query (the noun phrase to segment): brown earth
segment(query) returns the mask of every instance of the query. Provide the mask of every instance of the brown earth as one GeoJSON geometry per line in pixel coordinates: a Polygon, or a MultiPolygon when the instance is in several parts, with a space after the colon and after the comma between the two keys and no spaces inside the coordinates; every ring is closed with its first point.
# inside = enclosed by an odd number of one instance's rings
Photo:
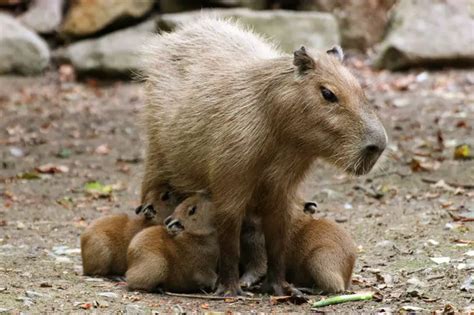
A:
{"type": "MultiPolygon", "coordinates": [[[[201,311],[310,311],[311,305],[274,304],[265,296],[251,301],[195,299],[127,291],[124,283],[81,276],[81,261],[78,251],[80,233],[91,220],[105,214],[131,210],[138,204],[140,175],[143,164],[143,148],[137,125],[136,112],[144,100],[140,85],[129,83],[61,82],[59,74],[51,72],[40,78],[0,77],[0,311],[44,313],[49,312],[63,313],[88,309],[100,312],[201,311]],[[93,181],[101,192],[93,191],[86,184],[93,181]]],[[[334,218],[351,232],[360,250],[351,291],[378,291],[383,297],[382,301],[353,302],[327,307],[320,311],[357,311],[372,312],[385,309],[396,311],[408,306],[431,310],[442,309],[448,304],[459,310],[474,305],[473,286],[461,288],[474,274],[474,222],[465,222],[474,216],[474,160],[454,160],[455,145],[466,143],[474,150],[474,73],[468,71],[454,70],[402,73],[372,72],[362,60],[354,59],[349,62],[367,87],[367,93],[378,109],[390,136],[389,152],[381,167],[366,177],[351,178],[321,162],[317,164],[305,187],[306,196],[319,202],[318,216],[334,218]],[[450,262],[439,264],[432,261],[432,257],[450,257],[450,262]]],[[[309,298],[318,300],[326,296],[315,295],[309,298]]]]}

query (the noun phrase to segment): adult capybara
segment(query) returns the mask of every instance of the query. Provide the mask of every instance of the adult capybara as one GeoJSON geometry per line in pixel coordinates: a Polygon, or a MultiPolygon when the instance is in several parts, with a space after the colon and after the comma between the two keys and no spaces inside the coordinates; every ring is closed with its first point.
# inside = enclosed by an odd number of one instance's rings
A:
{"type": "Polygon", "coordinates": [[[254,33],[233,22],[213,18],[203,17],[183,26],[173,33],[158,35],[150,41],[144,50],[142,71],[147,93],[147,104],[142,112],[148,143],[144,178],[142,184],[142,204],[155,203],[157,187],[167,182],[179,191],[207,190],[211,192],[217,220],[220,248],[218,294],[234,295],[241,293],[239,282],[239,239],[242,221],[246,213],[255,213],[262,218],[268,261],[266,288],[279,295],[292,288],[285,280],[285,256],[290,204],[297,198],[297,188],[316,159],[322,158],[352,174],[361,175],[369,171],[385,148],[387,139],[385,131],[356,78],[342,65],[342,51],[337,46],[323,53],[301,47],[292,55],[283,54],[271,44],[254,33]]]}

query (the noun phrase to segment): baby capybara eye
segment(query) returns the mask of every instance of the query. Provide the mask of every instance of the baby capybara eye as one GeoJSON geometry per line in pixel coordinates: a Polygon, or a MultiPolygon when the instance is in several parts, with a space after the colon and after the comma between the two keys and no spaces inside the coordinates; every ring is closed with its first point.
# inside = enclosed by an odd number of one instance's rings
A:
{"type": "Polygon", "coordinates": [[[197,206],[192,206],[189,210],[189,216],[194,215],[197,209],[197,206]]]}
{"type": "Polygon", "coordinates": [[[166,201],[170,199],[170,192],[168,191],[165,192],[161,194],[161,199],[162,201],[166,201]]]}

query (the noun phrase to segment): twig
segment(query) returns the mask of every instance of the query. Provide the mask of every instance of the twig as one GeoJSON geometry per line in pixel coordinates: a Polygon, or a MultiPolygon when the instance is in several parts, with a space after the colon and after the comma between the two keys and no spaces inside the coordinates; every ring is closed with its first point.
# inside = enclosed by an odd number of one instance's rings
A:
{"type": "Polygon", "coordinates": [[[164,292],[165,295],[178,297],[189,298],[201,299],[214,300],[231,300],[252,301],[262,301],[262,299],[260,298],[244,297],[240,296],[236,297],[229,297],[219,296],[208,294],[188,294],[180,293],[164,292]]]}
{"type": "Polygon", "coordinates": [[[374,296],[374,292],[371,292],[367,293],[363,293],[347,295],[343,295],[331,297],[314,303],[312,305],[313,308],[322,307],[342,303],[356,301],[372,300],[374,296]]]}
{"type": "MultiPolygon", "coordinates": [[[[474,189],[474,184],[463,184],[451,182],[446,182],[447,185],[458,188],[470,189],[474,189]]],[[[435,184],[440,181],[438,180],[427,178],[421,178],[422,182],[433,184],[435,184]]]]}

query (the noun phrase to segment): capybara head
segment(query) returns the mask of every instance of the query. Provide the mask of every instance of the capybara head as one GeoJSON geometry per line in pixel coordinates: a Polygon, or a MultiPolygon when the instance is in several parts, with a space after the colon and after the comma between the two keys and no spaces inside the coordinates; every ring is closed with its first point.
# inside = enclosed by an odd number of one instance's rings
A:
{"type": "Polygon", "coordinates": [[[174,212],[163,221],[168,231],[173,234],[177,234],[183,231],[193,234],[211,234],[214,230],[213,217],[214,213],[212,203],[207,195],[200,193],[196,193],[187,198],[177,206],[174,212]]]}
{"type": "Polygon", "coordinates": [[[343,64],[343,53],[341,48],[337,46],[325,52],[311,52],[302,47],[294,52],[293,63],[294,81],[286,87],[282,88],[277,100],[277,109],[280,113],[273,115],[280,119],[280,126],[293,143],[308,152],[312,152],[348,172],[356,175],[360,175],[368,173],[386,147],[387,139],[385,129],[365,95],[361,86],[357,80],[343,64]],[[282,104],[291,104],[292,108],[288,110],[280,111],[282,104]],[[283,125],[281,119],[291,122],[283,125]]]}

